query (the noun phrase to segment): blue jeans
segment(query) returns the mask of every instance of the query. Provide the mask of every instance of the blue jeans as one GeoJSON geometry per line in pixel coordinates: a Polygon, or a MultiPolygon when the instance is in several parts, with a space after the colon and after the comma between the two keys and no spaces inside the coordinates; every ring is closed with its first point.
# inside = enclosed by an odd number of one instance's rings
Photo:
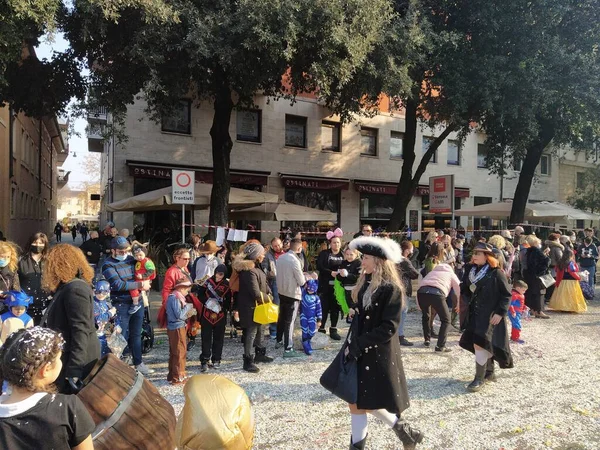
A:
{"type": "MultiPolygon", "coordinates": [[[[269,285],[271,289],[273,297],[273,301],[276,305],[280,305],[280,301],[278,293],[277,282],[276,284],[276,279],[275,279],[271,281],[270,280],[269,285]]],[[[271,338],[275,337],[277,333],[277,323],[271,323],[273,324],[269,324],[269,330],[271,338]]]]}
{"type": "Polygon", "coordinates": [[[407,315],[409,301],[410,297],[406,297],[405,300],[403,307],[401,311],[401,318],[398,330],[398,336],[404,336],[404,327],[407,315]]]}
{"type": "Polygon", "coordinates": [[[124,351],[124,353],[130,352],[133,358],[133,362],[136,366],[142,364],[142,349],[141,336],[144,313],[144,308],[140,308],[137,312],[131,315],[128,312],[131,305],[130,303],[118,303],[114,305],[116,309],[123,336],[128,341],[128,346],[124,351]]]}
{"type": "Polygon", "coordinates": [[[595,285],[595,279],[596,267],[595,265],[593,266],[581,266],[579,270],[583,271],[587,270],[589,273],[589,282],[590,286],[594,287],[595,285]]]}

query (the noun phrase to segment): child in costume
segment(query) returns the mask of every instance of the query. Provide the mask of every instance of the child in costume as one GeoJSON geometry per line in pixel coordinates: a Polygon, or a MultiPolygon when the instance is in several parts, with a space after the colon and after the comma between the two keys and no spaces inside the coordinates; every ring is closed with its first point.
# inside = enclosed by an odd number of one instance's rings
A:
{"type": "Polygon", "coordinates": [[[167,332],[169,343],[169,356],[167,380],[172,384],[178,384],[183,383],[187,380],[186,373],[187,339],[186,336],[186,320],[197,313],[193,304],[186,302],[186,297],[190,292],[192,285],[191,281],[186,277],[177,280],[173,290],[167,299],[166,304],[167,332]]]}
{"type": "Polygon", "coordinates": [[[300,321],[302,332],[302,343],[304,351],[307,355],[311,355],[313,352],[311,345],[311,340],[317,330],[321,326],[322,316],[321,302],[317,291],[319,286],[318,279],[311,278],[307,280],[306,286],[303,290],[301,305],[300,321]]]}
{"type": "Polygon", "coordinates": [[[0,377],[9,383],[11,394],[0,396],[0,449],[67,449],[72,448],[87,449],[93,448],[91,433],[95,430],[95,424],[80,398],[75,395],[56,394],[55,382],[61,371],[61,354],[64,341],[60,334],[50,329],[39,327],[34,327],[19,330],[9,336],[0,350],[0,377]]]}
{"type": "Polygon", "coordinates": [[[5,305],[8,307],[8,311],[0,315],[0,346],[4,343],[10,334],[21,329],[33,327],[33,318],[27,314],[27,307],[33,303],[33,298],[22,291],[9,291],[4,301],[5,305]]]}
{"type": "Polygon", "coordinates": [[[204,284],[204,293],[202,301],[203,305],[202,315],[200,319],[202,346],[202,352],[200,356],[201,366],[201,372],[206,372],[209,367],[218,368],[220,365],[227,322],[226,314],[231,308],[231,301],[232,295],[228,281],[225,277],[227,272],[227,267],[223,264],[219,264],[216,268],[213,276],[208,279],[204,284]]]}
{"type": "MultiPolygon", "coordinates": [[[[154,280],[156,277],[156,267],[152,260],[146,256],[146,251],[145,247],[136,242],[132,249],[132,256],[136,259],[135,272],[135,281],[154,280]]],[[[128,312],[130,315],[135,313],[143,306],[139,304],[139,298],[145,296],[145,292],[136,289],[130,291],[133,303],[128,312]]]]}
{"type": "MultiPolygon", "coordinates": [[[[113,319],[117,320],[116,310],[109,301],[110,291],[110,283],[106,280],[100,280],[95,283],[94,290],[94,319],[97,330],[96,332],[101,345],[101,356],[105,356],[106,354],[111,352],[107,342],[106,331],[106,325],[113,319]]],[[[114,332],[120,332],[120,328],[116,323],[114,332]]]]}
{"type": "Polygon", "coordinates": [[[524,293],[528,290],[528,286],[524,281],[516,280],[513,284],[512,297],[508,312],[509,312],[508,316],[512,325],[511,336],[511,341],[519,343],[525,343],[520,337],[522,326],[521,318],[523,314],[526,310],[524,293]]]}
{"type": "Polygon", "coordinates": [[[361,261],[359,252],[350,248],[346,248],[344,252],[344,260],[341,264],[336,277],[336,282],[339,282],[343,290],[344,295],[342,298],[342,290],[337,288],[334,283],[336,299],[342,308],[344,315],[348,313],[347,308],[344,312],[343,301],[345,300],[347,307],[353,308],[355,306],[350,294],[355,287],[360,275],[361,267],[361,261]]]}

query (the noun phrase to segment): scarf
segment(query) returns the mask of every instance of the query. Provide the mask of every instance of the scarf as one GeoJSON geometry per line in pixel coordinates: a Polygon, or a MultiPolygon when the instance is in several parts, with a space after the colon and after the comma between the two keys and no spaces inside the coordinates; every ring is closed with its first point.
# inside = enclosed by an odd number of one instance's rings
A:
{"type": "Polygon", "coordinates": [[[489,265],[485,264],[479,271],[480,272],[476,272],[477,266],[472,267],[472,268],[469,274],[469,280],[474,286],[478,282],[485,276],[489,269],[489,265]]]}
{"type": "Polygon", "coordinates": [[[182,293],[177,290],[174,290],[173,293],[175,296],[180,302],[182,308],[185,307],[186,303],[186,298],[182,293]]]}

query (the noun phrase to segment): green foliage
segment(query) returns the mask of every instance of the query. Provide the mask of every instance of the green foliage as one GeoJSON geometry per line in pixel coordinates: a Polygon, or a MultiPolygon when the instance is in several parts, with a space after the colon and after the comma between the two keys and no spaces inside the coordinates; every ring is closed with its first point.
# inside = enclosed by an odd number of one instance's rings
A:
{"type": "Polygon", "coordinates": [[[568,198],[568,203],[576,208],[589,211],[593,213],[600,211],[600,187],[598,187],[598,181],[600,178],[600,165],[586,170],[583,175],[582,184],[583,187],[576,189],[575,194],[568,198]]]}

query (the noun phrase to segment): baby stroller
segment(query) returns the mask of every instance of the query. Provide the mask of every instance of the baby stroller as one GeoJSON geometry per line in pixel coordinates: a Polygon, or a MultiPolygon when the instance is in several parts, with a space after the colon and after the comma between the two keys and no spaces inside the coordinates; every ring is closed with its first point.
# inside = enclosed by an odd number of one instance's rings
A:
{"type": "Polygon", "coordinates": [[[144,317],[143,319],[141,336],[142,342],[142,354],[147,354],[152,350],[154,342],[154,331],[151,322],[150,318],[149,307],[145,306],[144,309],[144,317]]]}

